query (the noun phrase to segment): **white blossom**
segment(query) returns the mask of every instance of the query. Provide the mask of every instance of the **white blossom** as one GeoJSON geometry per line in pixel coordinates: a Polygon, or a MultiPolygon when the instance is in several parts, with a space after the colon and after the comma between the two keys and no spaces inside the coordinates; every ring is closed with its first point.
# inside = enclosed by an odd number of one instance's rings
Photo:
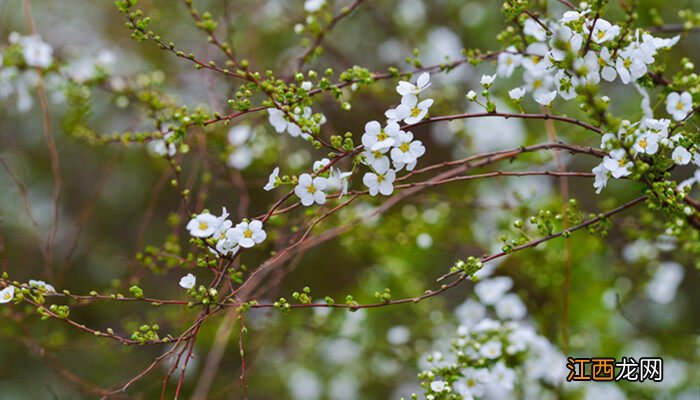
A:
{"type": "MultiPolygon", "coordinates": [[[[397,120],[402,120],[407,124],[414,124],[422,120],[427,115],[429,107],[433,105],[433,99],[428,99],[418,102],[418,98],[414,95],[408,94],[404,96],[403,95],[401,103],[395,110],[395,114],[393,114],[397,120]]],[[[394,119],[387,115],[389,119],[394,119]]]]}
{"type": "Polygon", "coordinates": [[[196,282],[196,278],[192,273],[188,273],[187,275],[182,277],[179,282],[179,284],[182,288],[187,289],[191,289],[195,286],[196,282]]]}
{"type": "Polygon", "coordinates": [[[488,89],[493,83],[497,77],[498,73],[491,75],[489,75],[485,74],[481,76],[480,83],[484,88],[488,89]]]}
{"type": "Polygon", "coordinates": [[[388,159],[380,159],[377,163],[373,165],[374,172],[367,172],[363,177],[363,182],[369,189],[369,194],[372,196],[376,196],[379,192],[383,195],[388,196],[392,194],[394,189],[393,184],[396,177],[396,174],[394,170],[390,169],[388,159]]]}
{"type": "Polygon", "coordinates": [[[567,54],[577,54],[582,47],[583,37],[581,34],[575,32],[566,25],[560,27],[550,41],[552,58],[557,61],[562,61],[566,58],[567,54]]]}
{"type": "Polygon", "coordinates": [[[409,95],[407,94],[417,95],[423,91],[431,85],[430,80],[430,74],[426,72],[420,75],[417,79],[415,85],[407,81],[400,81],[396,87],[396,91],[402,96],[409,95]]]}
{"type": "Polygon", "coordinates": [[[602,163],[595,167],[594,167],[592,171],[595,175],[594,187],[596,190],[596,194],[600,194],[601,190],[606,187],[610,174],[607,168],[602,163]]]}
{"type": "Polygon", "coordinates": [[[616,63],[616,70],[619,75],[621,80],[624,84],[628,84],[629,82],[634,81],[646,74],[647,70],[647,66],[641,59],[638,51],[629,48],[629,45],[628,47],[620,51],[616,63]]]}
{"type": "Polygon", "coordinates": [[[1,290],[0,291],[0,304],[2,304],[10,302],[14,297],[15,287],[12,285],[10,285],[1,290]]]}
{"type": "Polygon", "coordinates": [[[24,36],[19,39],[19,42],[22,48],[22,54],[25,61],[29,66],[44,68],[48,68],[52,62],[53,48],[47,43],[42,40],[40,36],[36,35],[24,36]]]}
{"type": "Polygon", "coordinates": [[[448,384],[444,381],[440,380],[437,380],[430,383],[430,387],[433,392],[440,393],[444,391],[448,388],[448,384]]]}
{"type": "Polygon", "coordinates": [[[669,261],[660,264],[655,273],[652,279],[646,286],[646,294],[654,301],[661,304],[667,304],[672,301],[675,297],[677,289],[682,281],[685,274],[683,267],[679,264],[675,262],[669,261]]]}
{"type": "Polygon", "coordinates": [[[395,142],[393,136],[399,132],[400,128],[397,122],[391,121],[388,122],[386,127],[383,129],[378,121],[371,121],[365,124],[365,132],[362,137],[362,142],[365,148],[370,151],[375,151],[391,147],[395,142]]]}
{"type": "Polygon", "coordinates": [[[348,179],[352,174],[352,172],[344,172],[334,167],[330,167],[330,174],[328,180],[327,178],[328,187],[335,189],[340,189],[341,191],[340,195],[343,196],[347,194],[349,184],[348,179]]]}
{"type": "Polygon", "coordinates": [[[651,133],[647,133],[639,136],[635,142],[633,148],[637,153],[649,154],[651,155],[656,153],[658,149],[658,144],[659,136],[651,133]]]}
{"type": "Polygon", "coordinates": [[[266,233],[263,229],[263,225],[261,221],[257,220],[254,220],[249,222],[244,221],[236,225],[232,230],[231,236],[241,247],[250,248],[257,244],[262,243],[266,238],[266,233]]]}
{"type": "Polygon", "coordinates": [[[204,238],[212,236],[217,230],[220,223],[219,218],[207,212],[197,215],[188,222],[186,228],[192,237],[204,238]]]}
{"type": "MultiPolygon", "coordinates": [[[[619,35],[621,28],[618,26],[612,24],[606,20],[599,17],[595,22],[595,24],[591,37],[592,41],[598,44],[601,44],[607,41],[615,38],[619,35]]],[[[590,28],[588,24],[584,24],[584,32],[590,32],[590,28]]]]}
{"type": "Polygon", "coordinates": [[[524,22],[523,31],[526,35],[534,37],[538,41],[544,41],[546,38],[547,32],[538,22],[531,18],[529,18],[524,22]]]}
{"type": "Polygon", "coordinates": [[[277,133],[283,133],[287,128],[289,124],[287,120],[285,119],[285,115],[282,111],[275,108],[269,108],[268,111],[269,116],[268,120],[270,124],[274,127],[277,133]]]}
{"type": "Polygon", "coordinates": [[[675,120],[679,121],[685,119],[687,115],[692,109],[692,97],[689,92],[686,91],[681,93],[673,92],[668,95],[666,99],[666,110],[675,120]]]}
{"type": "Polygon", "coordinates": [[[395,136],[395,143],[390,153],[392,159],[395,163],[412,164],[425,153],[425,148],[420,140],[413,140],[413,134],[410,132],[399,131],[395,136]]]}
{"type": "Polygon", "coordinates": [[[679,165],[684,165],[688,164],[691,160],[692,156],[688,150],[681,146],[677,146],[674,150],[672,154],[672,158],[675,163],[679,165]]]}
{"type": "Polygon", "coordinates": [[[313,178],[310,174],[305,173],[298,177],[298,184],[294,190],[296,195],[300,198],[302,205],[309,206],[315,203],[320,205],[325,203],[326,199],[326,195],[323,191],[327,186],[328,183],[326,178],[318,177],[313,178]]]}
{"type": "Polygon", "coordinates": [[[317,11],[321,9],[321,7],[325,4],[326,0],[306,0],[304,4],[304,8],[307,12],[312,13],[317,11]]]}
{"type": "Polygon", "coordinates": [[[555,91],[546,92],[542,93],[535,93],[533,96],[535,101],[540,104],[546,106],[550,106],[553,101],[556,97],[557,93],[556,89],[555,91]]]}
{"type": "Polygon", "coordinates": [[[525,93],[525,89],[518,87],[511,89],[508,93],[510,98],[515,101],[521,101],[525,93]]]}
{"type": "Polygon", "coordinates": [[[47,293],[52,293],[56,292],[55,288],[51,285],[41,280],[29,280],[28,283],[30,287],[34,287],[39,289],[47,293]]]}
{"type": "Polygon", "coordinates": [[[492,340],[484,344],[483,344],[479,350],[480,355],[486,358],[495,359],[501,356],[502,352],[502,345],[500,341],[492,340]]]}
{"type": "Polygon", "coordinates": [[[620,178],[632,174],[630,169],[633,165],[633,162],[628,160],[626,153],[624,149],[616,149],[611,151],[609,156],[605,156],[603,162],[603,166],[611,173],[614,178],[620,178]]]}
{"type": "Polygon", "coordinates": [[[269,175],[267,184],[262,188],[266,191],[269,191],[275,188],[277,184],[277,180],[279,176],[279,171],[280,171],[279,167],[275,167],[271,174],[269,175]]]}
{"type": "Polygon", "coordinates": [[[520,66],[522,61],[523,56],[517,52],[517,49],[513,46],[509,46],[507,49],[499,54],[498,59],[497,75],[507,78],[512,75],[516,67],[520,66]]]}

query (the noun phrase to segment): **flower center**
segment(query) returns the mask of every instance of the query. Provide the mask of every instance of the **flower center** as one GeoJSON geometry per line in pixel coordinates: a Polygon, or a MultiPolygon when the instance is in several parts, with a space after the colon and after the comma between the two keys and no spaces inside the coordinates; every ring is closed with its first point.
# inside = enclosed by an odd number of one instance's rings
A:
{"type": "Polygon", "coordinates": [[[246,229],[244,232],[244,237],[247,238],[251,238],[253,234],[253,233],[250,229],[246,229]]]}
{"type": "Polygon", "coordinates": [[[602,39],[604,37],[606,33],[604,31],[600,30],[599,32],[598,30],[597,37],[598,39],[602,39]]]}
{"type": "Polygon", "coordinates": [[[682,110],[684,106],[682,102],[679,101],[676,105],[676,109],[678,110],[682,110]]]}
{"type": "Polygon", "coordinates": [[[632,61],[630,60],[632,59],[625,59],[623,63],[623,64],[625,68],[629,68],[629,65],[630,67],[632,61]]]}
{"type": "Polygon", "coordinates": [[[381,130],[377,136],[378,141],[382,141],[388,138],[388,135],[383,131],[385,130],[381,130]]]}
{"type": "Polygon", "coordinates": [[[10,295],[9,293],[5,293],[3,297],[4,300],[8,300],[10,299],[10,295]]]}
{"type": "Polygon", "coordinates": [[[421,110],[418,108],[416,107],[412,109],[411,114],[412,117],[416,117],[420,114],[421,110]]]}
{"type": "Polygon", "coordinates": [[[648,145],[647,141],[645,139],[641,139],[639,142],[640,147],[643,147],[641,148],[646,149],[648,145]]]}
{"type": "Polygon", "coordinates": [[[409,143],[407,142],[405,142],[401,144],[399,148],[400,148],[400,150],[404,152],[408,152],[410,147],[409,143]]]}
{"type": "Polygon", "coordinates": [[[626,163],[627,162],[623,159],[619,159],[621,160],[618,160],[618,163],[619,167],[624,167],[626,163]]]}
{"type": "Polygon", "coordinates": [[[317,190],[313,184],[312,184],[310,185],[309,185],[307,189],[310,194],[314,194],[317,190]]]}
{"type": "Polygon", "coordinates": [[[199,224],[199,228],[200,230],[204,230],[208,229],[208,224],[205,222],[200,222],[199,224]]]}
{"type": "Polygon", "coordinates": [[[379,183],[383,182],[385,178],[384,175],[378,174],[377,177],[377,179],[379,183]]]}

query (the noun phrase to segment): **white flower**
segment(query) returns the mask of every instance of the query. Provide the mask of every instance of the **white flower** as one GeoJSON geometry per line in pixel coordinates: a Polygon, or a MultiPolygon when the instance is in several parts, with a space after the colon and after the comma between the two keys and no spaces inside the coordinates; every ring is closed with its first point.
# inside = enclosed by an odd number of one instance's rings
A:
{"type": "Polygon", "coordinates": [[[395,142],[393,137],[400,129],[398,123],[391,121],[388,122],[386,128],[382,129],[380,123],[377,121],[371,121],[365,124],[365,132],[362,137],[362,142],[365,148],[370,151],[375,151],[391,147],[395,142]]]}
{"type": "Polygon", "coordinates": [[[376,196],[379,192],[383,195],[388,196],[392,194],[394,189],[393,184],[396,177],[395,171],[389,168],[389,163],[388,159],[379,159],[373,166],[374,172],[365,173],[363,177],[363,182],[369,189],[369,194],[372,196],[376,196]]]}
{"type": "Polygon", "coordinates": [[[410,94],[416,95],[420,93],[432,84],[430,82],[430,77],[429,73],[422,73],[418,78],[415,85],[407,81],[400,81],[396,87],[396,91],[402,96],[410,94]]]}
{"type": "Polygon", "coordinates": [[[668,49],[675,45],[680,39],[680,35],[677,35],[671,38],[656,38],[658,37],[653,38],[653,42],[656,49],[668,49]]]}
{"type": "Polygon", "coordinates": [[[692,157],[691,153],[688,150],[681,146],[677,146],[674,150],[672,154],[672,158],[675,163],[679,165],[685,165],[689,163],[692,157]]]}
{"type": "Polygon", "coordinates": [[[220,224],[219,218],[207,212],[197,215],[188,222],[186,228],[189,232],[191,236],[200,238],[204,238],[212,236],[217,230],[220,224]]]}
{"type": "Polygon", "coordinates": [[[545,41],[547,33],[545,29],[537,22],[531,18],[529,18],[524,22],[523,31],[526,35],[534,37],[538,41],[545,41]]]}
{"type": "Polygon", "coordinates": [[[164,135],[162,139],[154,139],[150,141],[147,145],[147,149],[152,153],[159,156],[164,157],[166,156],[171,157],[177,153],[177,149],[176,145],[168,140],[175,134],[171,132],[164,135]]]}
{"type": "Polygon", "coordinates": [[[250,248],[257,244],[262,243],[266,238],[266,233],[263,229],[263,225],[261,221],[257,220],[254,220],[249,222],[244,221],[236,225],[232,230],[232,237],[241,247],[250,248]]]}
{"type": "Polygon", "coordinates": [[[564,99],[568,100],[572,99],[577,96],[576,87],[578,84],[578,78],[569,76],[564,69],[560,69],[554,77],[555,85],[559,95],[564,99]]]}
{"type": "Polygon", "coordinates": [[[474,90],[471,90],[467,93],[466,98],[470,101],[474,101],[476,99],[477,95],[474,90]]]}
{"type": "Polygon", "coordinates": [[[448,388],[448,384],[444,381],[440,380],[437,380],[430,383],[430,387],[432,391],[436,393],[440,393],[447,389],[448,388]]]}
{"type": "Polygon", "coordinates": [[[228,165],[236,169],[242,170],[249,166],[253,159],[253,153],[251,149],[245,145],[246,141],[250,138],[252,131],[250,127],[246,125],[240,125],[231,128],[227,135],[228,142],[234,149],[232,153],[229,156],[227,160],[228,165]]]}
{"type": "Polygon", "coordinates": [[[508,93],[511,99],[515,101],[521,101],[525,93],[525,89],[518,87],[511,89],[508,93]]]}
{"type": "Polygon", "coordinates": [[[285,115],[282,111],[275,108],[268,108],[269,119],[268,117],[269,122],[275,129],[277,133],[283,133],[287,128],[289,124],[287,120],[285,119],[285,115]]]}
{"type": "Polygon", "coordinates": [[[578,58],[575,60],[573,65],[574,69],[584,83],[591,84],[596,84],[600,82],[600,79],[598,58],[594,52],[590,51],[582,58],[578,58]]]}
{"type": "Polygon", "coordinates": [[[573,31],[569,27],[564,25],[559,28],[554,36],[550,41],[552,58],[557,61],[562,61],[566,58],[567,54],[577,54],[582,46],[583,40],[583,36],[573,31]]]}
{"type": "Polygon", "coordinates": [[[671,121],[667,119],[660,119],[646,118],[641,121],[640,129],[645,130],[656,135],[661,139],[667,138],[668,134],[668,131],[671,121]]]}
{"type": "Polygon", "coordinates": [[[553,83],[553,78],[551,73],[547,73],[540,75],[533,74],[527,71],[523,74],[523,79],[525,83],[526,90],[533,92],[533,96],[540,96],[548,93],[550,90],[553,83]]]}
{"type": "MultiPolygon", "coordinates": [[[[595,24],[591,38],[595,43],[600,44],[613,39],[620,33],[621,28],[617,25],[613,25],[605,19],[599,18],[595,23],[595,24]]],[[[584,24],[584,32],[590,32],[588,24],[584,24]]]]}
{"type": "Polygon", "coordinates": [[[479,302],[472,299],[469,299],[460,305],[455,309],[455,314],[461,323],[467,326],[472,326],[479,322],[484,317],[486,313],[486,309],[483,304],[479,302]]]}
{"type": "Polygon", "coordinates": [[[310,91],[313,87],[313,83],[309,81],[304,81],[300,86],[303,90],[308,91],[310,91]]]}
{"type": "Polygon", "coordinates": [[[498,302],[503,296],[513,285],[512,279],[508,277],[494,277],[496,278],[487,279],[480,282],[475,285],[474,290],[481,302],[488,305],[492,305],[498,302]]]}
{"type": "Polygon", "coordinates": [[[313,164],[313,171],[316,172],[317,172],[324,168],[329,164],[330,164],[330,160],[327,158],[323,158],[323,159],[315,161],[313,164]]]}
{"type": "Polygon", "coordinates": [[[633,149],[638,153],[649,154],[651,155],[656,153],[658,149],[658,144],[659,136],[655,134],[651,133],[647,133],[639,136],[635,142],[633,149]]]}
{"type": "Polygon", "coordinates": [[[519,320],[526,316],[527,310],[524,304],[516,294],[511,293],[506,295],[496,303],[495,307],[496,313],[500,319],[508,319],[519,320]]]}
{"type": "Polygon", "coordinates": [[[332,167],[330,169],[330,175],[328,179],[328,188],[341,189],[341,196],[346,195],[348,190],[348,179],[352,174],[352,172],[343,172],[336,168],[332,167]]]}
{"type": "Polygon", "coordinates": [[[609,172],[607,168],[602,163],[595,167],[594,167],[592,171],[595,175],[594,188],[596,188],[596,194],[600,194],[603,188],[606,187],[609,176],[609,172]]]}
{"type": "Polygon", "coordinates": [[[461,373],[465,376],[465,381],[459,381],[455,383],[455,391],[461,395],[462,395],[464,400],[469,400],[483,396],[485,392],[485,383],[488,379],[488,374],[486,370],[482,368],[473,368],[469,367],[464,369],[461,373]]]}
{"type": "Polygon", "coordinates": [[[546,74],[548,69],[552,66],[552,63],[549,56],[549,49],[545,43],[532,43],[526,48],[527,57],[523,58],[522,63],[523,67],[531,74],[538,76],[546,74]]]}
{"type": "Polygon", "coordinates": [[[196,282],[196,278],[193,274],[189,273],[187,275],[182,277],[179,282],[179,284],[182,288],[187,289],[191,289],[195,286],[196,282]]]}
{"type": "Polygon", "coordinates": [[[557,93],[556,89],[555,91],[546,92],[534,93],[533,96],[534,100],[538,103],[545,106],[549,106],[556,97],[557,93]]]}
{"type": "Polygon", "coordinates": [[[516,48],[514,46],[510,46],[504,51],[499,54],[498,58],[498,62],[497,75],[507,78],[511,76],[515,69],[517,67],[521,64],[522,60],[522,55],[518,53],[516,48]]]}
{"type": "Polygon", "coordinates": [[[635,81],[647,73],[647,65],[639,58],[640,53],[628,46],[628,47],[619,52],[619,56],[616,61],[616,69],[623,83],[627,84],[631,81],[635,81]]]}
{"type": "Polygon", "coordinates": [[[502,352],[502,343],[497,341],[493,340],[482,345],[479,351],[480,355],[486,358],[495,359],[501,356],[502,352]]]}
{"type": "Polygon", "coordinates": [[[298,177],[298,184],[294,190],[296,195],[300,198],[301,202],[304,206],[309,206],[315,203],[319,204],[324,204],[326,200],[326,195],[323,191],[327,185],[327,178],[319,177],[312,178],[311,175],[305,173],[298,177]]]}
{"type": "Polygon", "coordinates": [[[266,191],[269,191],[275,188],[277,184],[277,180],[279,175],[279,171],[280,171],[279,167],[275,167],[271,174],[270,174],[268,178],[268,183],[262,188],[266,191]]]}
{"type": "Polygon", "coordinates": [[[576,21],[582,18],[587,12],[580,13],[577,11],[566,11],[565,13],[564,11],[562,18],[558,21],[562,23],[562,24],[574,21],[576,21]]]}
{"type": "Polygon", "coordinates": [[[490,383],[497,387],[510,391],[514,388],[516,377],[516,372],[509,368],[500,360],[493,368],[490,375],[490,383]]]}
{"type": "Polygon", "coordinates": [[[666,109],[669,114],[671,114],[674,119],[678,121],[683,120],[692,109],[692,98],[689,92],[685,91],[680,94],[676,92],[673,92],[668,95],[666,99],[666,109]]]}
{"type": "Polygon", "coordinates": [[[14,286],[11,285],[1,290],[0,291],[0,304],[2,304],[10,302],[14,297],[14,293],[15,289],[14,286]]]}
{"type": "Polygon", "coordinates": [[[611,173],[614,178],[619,178],[630,175],[631,171],[630,169],[633,165],[633,163],[627,159],[625,149],[616,149],[611,151],[609,156],[605,156],[602,165],[611,173]]]}
{"type": "Polygon", "coordinates": [[[31,36],[25,36],[20,39],[20,43],[22,47],[22,54],[26,63],[31,66],[35,67],[46,68],[51,66],[53,50],[51,46],[47,43],[42,41],[41,37],[37,35],[33,35],[31,36]]]}
{"type": "Polygon", "coordinates": [[[601,73],[602,78],[609,82],[614,81],[617,75],[615,68],[615,62],[612,60],[610,52],[607,47],[602,47],[598,54],[598,61],[599,65],[603,66],[601,73]]]}
{"type": "Polygon", "coordinates": [[[28,284],[30,285],[28,286],[34,287],[40,289],[40,290],[48,293],[52,293],[56,292],[55,288],[51,285],[41,280],[29,280],[28,284]]]}
{"type": "Polygon", "coordinates": [[[223,231],[220,235],[215,247],[216,252],[212,250],[213,254],[217,252],[223,255],[226,255],[232,253],[236,253],[239,249],[237,237],[234,232],[234,228],[231,228],[232,222],[227,220],[225,223],[226,229],[219,229],[223,231]]]}
{"type": "Polygon", "coordinates": [[[312,13],[318,11],[325,4],[325,0],[306,0],[304,4],[304,8],[307,12],[312,13]]]}
{"type": "Polygon", "coordinates": [[[395,163],[412,164],[425,153],[425,148],[420,140],[413,140],[413,134],[410,132],[399,131],[395,136],[395,144],[390,153],[392,159],[395,163]]]}
{"type": "Polygon", "coordinates": [[[481,76],[480,83],[483,87],[487,89],[492,85],[496,78],[497,78],[498,74],[496,73],[497,74],[489,75],[485,74],[481,76]]]}
{"type": "Polygon", "coordinates": [[[374,151],[365,151],[361,154],[364,158],[364,162],[365,164],[374,168],[378,162],[385,162],[382,160],[386,160],[386,162],[389,162],[389,158],[386,154],[389,150],[389,148],[385,148],[380,150],[374,151]]]}
{"type": "MultiPolygon", "coordinates": [[[[433,99],[426,99],[418,103],[418,99],[415,95],[409,94],[402,97],[401,103],[395,110],[394,116],[395,116],[397,120],[402,120],[407,124],[413,124],[419,122],[427,115],[429,107],[433,104],[433,99]]],[[[389,110],[387,116],[390,120],[389,114],[391,110],[389,110]]]]}

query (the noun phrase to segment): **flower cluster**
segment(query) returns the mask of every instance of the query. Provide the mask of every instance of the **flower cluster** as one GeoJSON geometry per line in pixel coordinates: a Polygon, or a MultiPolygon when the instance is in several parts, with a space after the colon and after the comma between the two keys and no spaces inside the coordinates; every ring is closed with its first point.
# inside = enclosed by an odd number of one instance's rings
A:
{"type": "Polygon", "coordinates": [[[194,216],[188,223],[186,227],[192,237],[204,239],[211,238],[214,248],[209,249],[217,255],[223,255],[234,254],[239,251],[240,247],[245,248],[250,248],[257,244],[262,243],[266,238],[266,232],[264,231],[262,222],[258,220],[248,221],[246,219],[234,226],[232,222],[228,219],[228,211],[223,207],[222,215],[218,216],[213,215],[206,211],[194,216]]]}
{"type": "MultiPolygon", "coordinates": [[[[426,399],[456,399],[511,398],[520,391],[527,393],[527,398],[540,398],[550,385],[556,385],[564,379],[566,372],[564,356],[544,337],[537,335],[533,327],[522,319],[528,314],[526,307],[517,295],[509,292],[514,282],[508,277],[493,277],[475,284],[476,298],[470,298],[456,308],[455,314],[460,324],[449,348],[442,348],[427,354],[421,365],[424,370],[419,374],[426,399]]],[[[445,341],[438,341],[435,346],[440,347],[445,341]]]]}
{"type": "Polygon", "coordinates": [[[400,122],[410,125],[417,123],[425,118],[430,107],[434,103],[432,99],[419,100],[420,93],[430,86],[430,77],[429,73],[423,73],[417,79],[415,84],[401,80],[395,90],[402,96],[400,104],[395,108],[387,110],[385,114],[387,120],[384,126],[377,121],[370,121],[365,126],[365,131],[362,137],[362,143],[364,147],[363,158],[365,164],[372,170],[363,176],[363,182],[368,188],[371,196],[375,196],[379,193],[386,196],[391,195],[394,189],[393,184],[396,178],[396,172],[404,168],[409,171],[414,170],[418,159],[425,154],[425,148],[420,140],[414,140],[413,132],[401,130],[400,122]]]}

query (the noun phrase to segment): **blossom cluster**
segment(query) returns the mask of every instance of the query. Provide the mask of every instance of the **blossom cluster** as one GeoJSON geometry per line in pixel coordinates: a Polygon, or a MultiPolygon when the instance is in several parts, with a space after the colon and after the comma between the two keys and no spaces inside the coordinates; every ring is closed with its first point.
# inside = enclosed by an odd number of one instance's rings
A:
{"type": "Polygon", "coordinates": [[[467,300],[455,309],[455,315],[460,323],[449,348],[439,347],[447,341],[438,341],[434,346],[439,348],[427,354],[421,364],[423,371],[418,375],[422,380],[426,399],[470,399],[511,398],[519,389],[527,394],[526,398],[540,398],[550,385],[557,385],[566,376],[565,357],[545,338],[538,335],[532,325],[524,320],[527,315],[527,309],[517,294],[509,292],[513,285],[512,279],[504,276],[483,279],[474,286],[476,296],[467,300]]]}
{"type": "MultiPolygon", "coordinates": [[[[589,87],[601,84],[601,79],[608,82],[620,81],[624,85],[633,84],[643,97],[642,106],[644,117],[636,122],[623,121],[617,134],[608,133],[603,136],[603,148],[611,153],[592,171],[596,177],[594,186],[598,194],[605,187],[609,178],[621,179],[631,175],[635,170],[634,159],[656,155],[660,159],[670,159],[677,165],[687,165],[691,160],[700,168],[700,148],[681,133],[672,134],[675,128],[670,119],[655,119],[648,94],[636,81],[650,72],[650,67],[655,61],[659,51],[669,49],[677,43],[680,37],[664,38],[655,37],[640,28],[625,34],[623,28],[597,16],[592,17],[589,9],[582,11],[566,11],[558,21],[530,18],[524,21],[523,32],[530,42],[522,52],[512,46],[499,54],[496,74],[482,76],[481,83],[487,91],[497,76],[509,78],[518,67],[522,67],[524,84],[509,91],[510,98],[520,104],[525,93],[529,93],[536,102],[544,106],[552,106],[557,96],[564,100],[574,99],[578,95],[586,95],[589,87]]],[[[693,97],[688,91],[668,93],[665,99],[666,111],[674,121],[684,121],[693,110],[693,97]]],[[[700,172],[696,172],[694,177],[684,182],[682,186],[688,186],[696,182],[700,172]]],[[[469,100],[476,101],[476,94],[472,91],[466,96],[469,100]]],[[[609,98],[603,96],[603,101],[610,102],[609,98]]]]}

